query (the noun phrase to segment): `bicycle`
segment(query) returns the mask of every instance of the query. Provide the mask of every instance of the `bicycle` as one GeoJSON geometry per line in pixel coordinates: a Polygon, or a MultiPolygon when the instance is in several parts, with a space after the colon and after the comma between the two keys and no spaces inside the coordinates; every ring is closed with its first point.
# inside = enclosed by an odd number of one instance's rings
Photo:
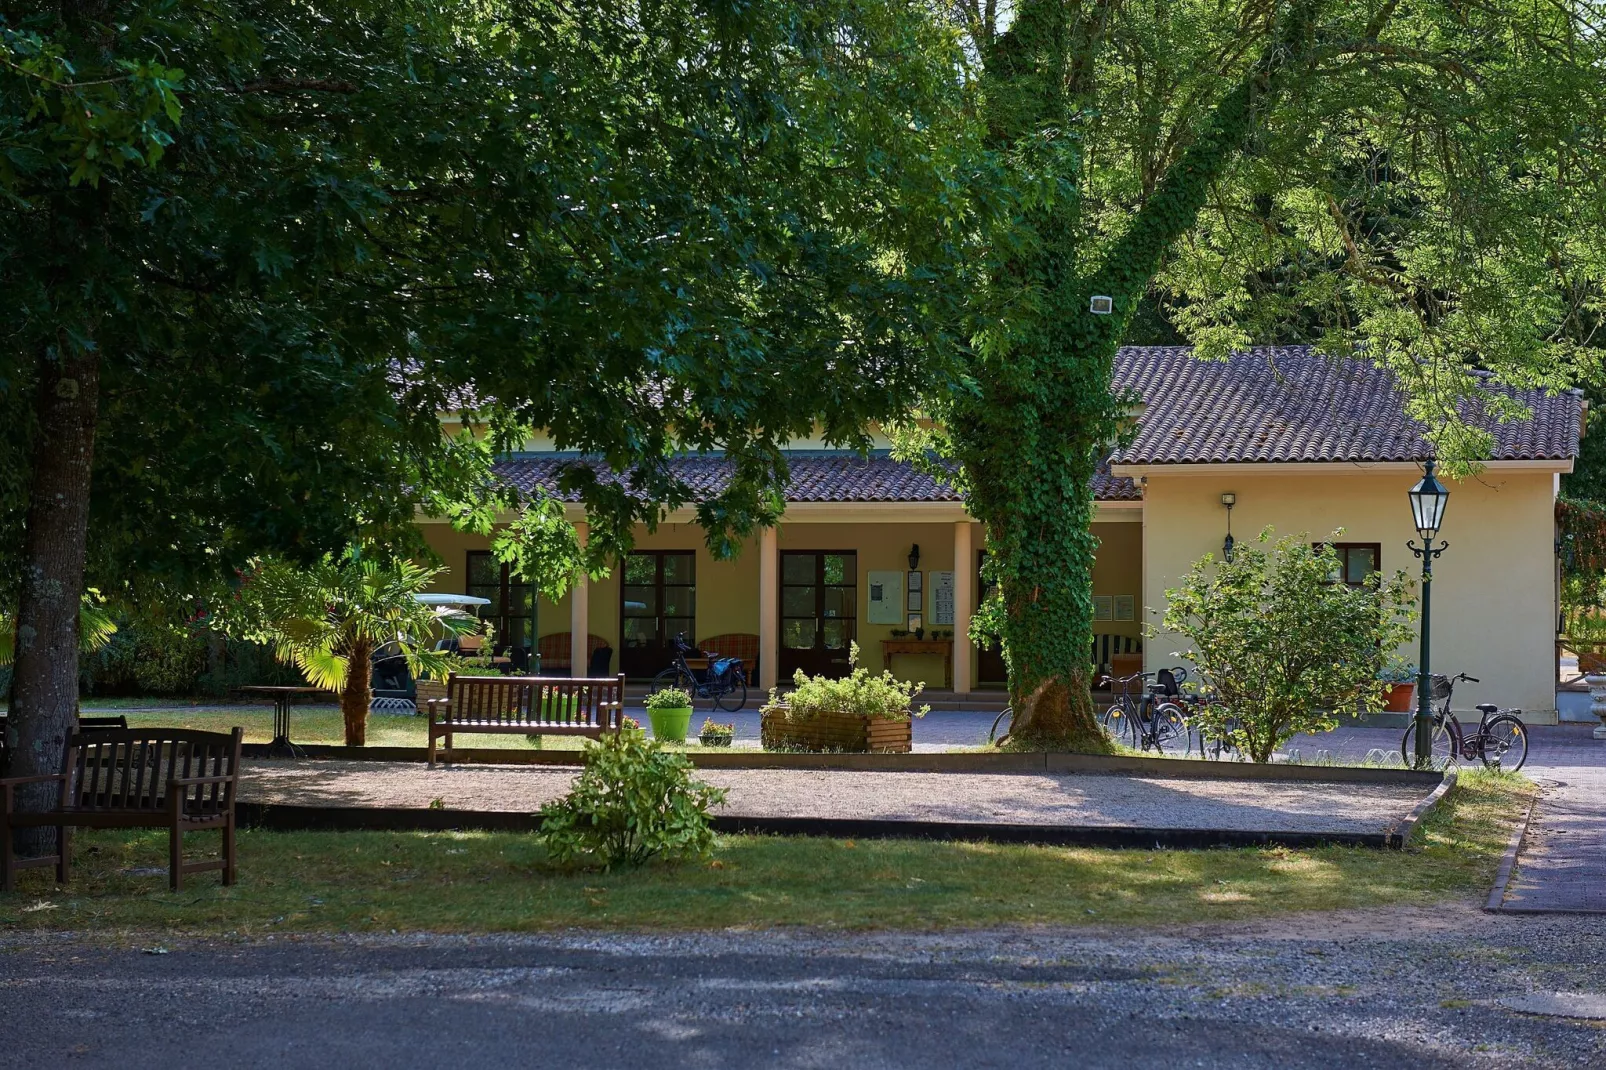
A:
{"type": "Polygon", "coordinates": [[[653,678],[653,689],[677,688],[684,691],[694,699],[703,698],[710,699],[716,708],[729,712],[740,711],[745,704],[747,695],[747,681],[741,658],[725,657],[711,651],[703,651],[708,660],[708,667],[701,676],[687,665],[687,654],[696,650],[685,642],[684,634],[679,634],[673,641],[675,655],[673,663],[653,678]]]}
{"type": "Polygon", "coordinates": [[[1100,724],[1113,739],[1125,733],[1133,747],[1143,752],[1153,749],[1163,754],[1167,745],[1181,737],[1185,752],[1192,749],[1187,716],[1180,704],[1181,685],[1187,678],[1187,668],[1178,666],[1147,673],[1140,672],[1113,682],[1121,686],[1116,698],[1099,716],[1100,724]],[[1157,682],[1144,685],[1151,676],[1157,682]]]}
{"type": "MultiPolygon", "coordinates": [[[[1475,708],[1481,714],[1477,732],[1468,734],[1450,708],[1454,685],[1458,682],[1481,682],[1476,678],[1463,673],[1453,677],[1432,673],[1430,677],[1430,705],[1443,701],[1435,706],[1428,764],[1432,766],[1435,761],[1433,755],[1444,752],[1447,764],[1478,759],[1488,768],[1498,772],[1517,772],[1525,764],[1528,753],[1528,734],[1519,709],[1503,709],[1494,704],[1478,704],[1475,708]]],[[[1414,768],[1416,764],[1416,727],[1414,723],[1406,729],[1402,739],[1401,753],[1407,767],[1414,768]]]]}

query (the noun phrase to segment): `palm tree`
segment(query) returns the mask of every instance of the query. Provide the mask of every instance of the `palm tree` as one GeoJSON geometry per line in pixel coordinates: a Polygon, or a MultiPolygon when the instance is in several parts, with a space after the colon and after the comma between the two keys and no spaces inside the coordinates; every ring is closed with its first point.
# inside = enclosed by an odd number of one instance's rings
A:
{"type": "Polygon", "coordinates": [[[235,603],[218,617],[226,630],[238,636],[270,644],[280,660],[297,667],[311,684],[340,694],[347,746],[365,745],[367,716],[371,700],[371,660],[376,649],[395,643],[415,678],[449,671],[454,656],[429,649],[438,629],[453,635],[476,629],[478,620],[460,611],[439,612],[416,599],[441,571],[402,560],[379,560],[351,550],[339,557],[327,556],[309,568],[275,560],[257,561],[244,575],[235,603]]]}

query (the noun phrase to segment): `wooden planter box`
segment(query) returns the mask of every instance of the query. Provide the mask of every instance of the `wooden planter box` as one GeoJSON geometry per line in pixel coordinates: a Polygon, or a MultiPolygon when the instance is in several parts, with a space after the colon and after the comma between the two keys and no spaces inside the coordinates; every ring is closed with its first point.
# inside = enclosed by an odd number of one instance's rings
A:
{"type": "Polygon", "coordinates": [[[805,720],[794,722],[788,720],[786,706],[773,706],[761,710],[761,743],[766,750],[795,750],[823,752],[874,753],[909,753],[912,749],[912,719],[897,721],[870,719],[854,714],[823,712],[805,720]]]}

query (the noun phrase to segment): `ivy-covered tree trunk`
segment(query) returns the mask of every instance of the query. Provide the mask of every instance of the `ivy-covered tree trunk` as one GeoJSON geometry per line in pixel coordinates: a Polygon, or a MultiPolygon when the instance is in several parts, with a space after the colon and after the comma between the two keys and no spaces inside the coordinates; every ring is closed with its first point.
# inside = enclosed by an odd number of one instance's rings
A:
{"type": "Polygon", "coordinates": [[[353,641],[349,654],[349,663],[345,685],[341,695],[341,705],[344,723],[345,740],[346,746],[364,746],[366,742],[366,728],[369,710],[372,701],[371,664],[374,647],[370,639],[360,638],[353,641]]]}
{"type": "Polygon", "coordinates": [[[1258,112],[1306,41],[1310,8],[1297,1],[1248,77],[1222,97],[1197,139],[1166,174],[1118,241],[1091,266],[1079,250],[1080,96],[1093,68],[1099,30],[1074,20],[1063,0],[1022,0],[1013,23],[986,55],[985,90],[990,135],[996,147],[1033,171],[1042,190],[1011,231],[1012,253],[1002,258],[997,286],[1011,297],[1009,321],[988,332],[981,347],[975,397],[956,406],[951,434],[968,482],[970,511],[987,526],[989,558],[1004,604],[1002,639],[1009,670],[1014,737],[1022,743],[1100,752],[1110,747],[1095,719],[1091,696],[1093,522],[1092,482],[1097,462],[1115,446],[1122,411],[1110,391],[1114,354],[1168,247],[1192,225],[1212,183],[1242,148],[1258,112]],[[1111,298],[1109,308],[1092,311],[1094,295],[1111,298]]]}
{"type": "MultiPolygon", "coordinates": [[[[63,339],[54,351],[40,355],[35,410],[37,430],[34,444],[21,589],[17,618],[13,687],[7,727],[11,755],[10,775],[21,777],[59,772],[67,738],[76,730],[78,701],[79,610],[83,591],[92,470],[99,391],[99,353],[63,339]]],[[[22,786],[17,793],[18,810],[37,812],[55,804],[60,785],[45,783],[22,786]]],[[[54,830],[26,829],[16,832],[16,847],[25,858],[54,851],[54,830]]]]}

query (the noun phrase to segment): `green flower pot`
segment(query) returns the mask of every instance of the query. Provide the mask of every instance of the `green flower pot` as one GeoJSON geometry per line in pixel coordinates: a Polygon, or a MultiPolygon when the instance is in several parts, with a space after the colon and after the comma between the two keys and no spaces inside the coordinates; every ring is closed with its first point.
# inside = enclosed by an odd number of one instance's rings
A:
{"type": "Polygon", "coordinates": [[[688,732],[693,709],[688,706],[677,708],[651,709],[647,711],[649,715],[654,737],[659,741],[684,743],[688,732]]]}

